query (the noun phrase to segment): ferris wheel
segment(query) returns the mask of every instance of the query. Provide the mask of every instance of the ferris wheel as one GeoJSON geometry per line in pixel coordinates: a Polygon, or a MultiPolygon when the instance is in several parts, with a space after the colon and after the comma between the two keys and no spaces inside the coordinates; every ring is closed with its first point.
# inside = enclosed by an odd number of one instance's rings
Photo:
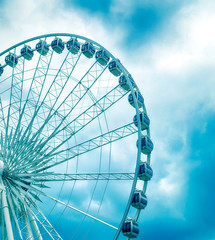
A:
{"type": "Polygon", "coordinates": [[[67,240],[78,239],[128,239],[137,237],[139,233],[138,219],[141,211],[147,204],[146,190],[148,182],[153,175],[150,160],[153,144],[150,138],[150,121],[145,108],[143,96],[131,75],[118,59],[102,46],[94,41],[78,35],[62,33],[38,36],[21,42],[0,53],[0,208],[0,221],[1,227],[0,234],[2,240],[22,240],[63,239],[67,240]]]}

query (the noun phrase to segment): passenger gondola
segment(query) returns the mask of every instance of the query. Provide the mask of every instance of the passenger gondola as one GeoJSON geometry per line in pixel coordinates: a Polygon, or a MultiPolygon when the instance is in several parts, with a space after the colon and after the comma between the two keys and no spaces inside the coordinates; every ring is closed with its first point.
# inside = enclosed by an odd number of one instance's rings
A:
{"type": "MultiPolygon", "coordinates": [[[[140,112],[139,115],[140,116],[141,130],[143,130],[148,129],[150,124],[150,120],[145,112],[140,112]]],[[[136,127],[138,127],[138,122],[137,117],[138,115],[136,114],[133,119],[133,122],[136,127]]]]}
{"type": "Polygon", "coordinates": [[[121,69],[115,60],[113,60],[108,64],[108,68],[111,73],[115,76],[117,77],[120,76],[122,71],[121,70],[121,69]]]}
{"type": "MultiPolygon", "coordinates": [[[[142,107],[144,103],[144,99],[140,92],[136,91],[134,93],[136,97],[138,108],[142,107]]],[[[130,93],[128,97],[128,100],[130,104],[134,107],[135,107],[135,105],[134,98],[132,93],[130,93]]]]}
{"type": "Polygon", "coordinates": [[[57,38],[57,37],[51,42],[51,46],[54,51],[59,54],[63,52],[64,48],[65,47],[63,42],[61,38],[57,38]]]}
{"type": "Polygon", "coordinates": [[[86,43],[82,45],[81,50],[84,55],[88,58],[92,58],[94,56],[95,52],[95,47],[90,43],[86,42],[86,43]]]}
{"type": "Polygon", "coordinates": [[[104,66],[107,65],[108,62],[110,58],[108,55],[108,54],[105,50],[101,49],[102,50],[97,51],[95,55],[96,60],[102,65],[104,66]]]}
{"type": "Polygon", "coordinates": [[[15,54],[11,53],[9,53],[5,58],[5,63],[11,67],[15,67],[16,66],[18,62],[18,58],[15,54]]]}
{"type": "Polygon", "coordinates": [[[121,75],[119,78],[119,84],[124,90],[129,91],[130,91],[130,87],[129,86],[128,81],[130,81],[132,87],[136,86],[135,85],[135,83],[132,77],[131,76],[131,75],[128,76],[128,80],[125,76],[126,75],[121,75]]]}
{"type": "Polygon", "coordinates": [[[135,222],[137,221],[127,219],[124,223],[122,227],[122,232],[124,236],[131,238],[136,238],[138,236],[139,232],[139,227],[137,223],[135,222]]]}
{"type": "Polygon", "coordinates": [[[148,181],[152,178],[153,174],[153,171],[150,165],[146,162],[141,162],[139,168],[138,177],[139,179],[144,181],[148,181]]]}
{"type": "Polygon", "coordinates": [[[49,45],[44,41],[40,40],[36,45],[36,48],[37,52],[44,56],[47,55],[47,54],[49,50],[49,45]]]}
{"type": "Polygon", "coordinates": [[[77,39],[76,38],[72,38],[67,42],[66,46],[68,50],[69,51],[73,54],[77,54],[78,53],[80,49],[80,45],[77,39]]]}
{"type": "Polygon", "coordinates": [[[21,52],[21,55],[25,58],[23,59],[30,60],[33,58],[34,53],[30,46],[25,46],[21,49],[20,54],[21,52]]]}
{"type": "Polygon", "coordinates": [[[139,209],[143,209],[147,206],[147,202],[148,202],[146,195],[142,192],[144,191],[140,191],[136,190],[134,193],[131,205],[136,208],[139,209]]]}
{"type": "MultiPolygon", "coordinates": [[[[153,144],[149,137],[146,135],[147,136],[142,136],[141,139],[141,152],[145,154],[150,154],[153,149],[153,144]]],[[[136,144],[138,148],[139,141],[137,139],[137,143],[136,144]]]]}

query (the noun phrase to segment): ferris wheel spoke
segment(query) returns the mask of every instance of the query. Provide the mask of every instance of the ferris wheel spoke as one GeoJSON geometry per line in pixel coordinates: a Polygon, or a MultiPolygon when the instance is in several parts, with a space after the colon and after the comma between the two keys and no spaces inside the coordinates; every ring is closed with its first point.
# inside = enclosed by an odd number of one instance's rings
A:
{"type": "MultiPolygon", "coordinates": [[[[7,191],[7,193],[9,197],[12,201],[12,204],[16,210],[17,211],[19,211],[21,213],[21,208],[19,202],[18,198],[14,197],[14,195],[15,197],[14,192],[10,191],[7,191]]],[[[18,221],[21,216],[21,214],[20,215],[19,217],[17,217],[18,221]]]]}
{"type": "Polygon", "coordinates": [[[45,194],[45,196],[54,201],[71,209],[81,214],[90,218],[99,222],[112,228],[116,230],[118,230],[118,228],[104,221],[89,214],[84,212],[84,211],[79,210],[79,209],[72,206],[63,202],[64,201],[61,201],[47,194],[45,194]]]}
{"type": "Polygon", "coordinates": [[[22,137],[19,141],[19,138],[16,140],[14,148],[15,149],[13,153],[8,159],[8,163],[10,164],[11,172],[12,172],[22,166],[22,165],[24,161],[26,165],[30,163],[30,165],[32,165],[38,163],[39,163],[38,157],[39,159],[49,147],[43,148],[45,147],[41,144],[43,140],[44,139],[41,139],[37,141],[29,141],[30,133],[23,139],[22,137]]]}
{"type": "MultiPolygon", "coordinates": [[[[45,216],[43,213],[36,204],[33,204],[33,205],[36,210],[36,215],[30,208],[29,211],[31,215],[32,213],[32,217],[34,217],[40,224],[48,234],[53,240],[63,240],[62,238],[56,230],[45,216]]],[[[43,195],[45,194],[43,193],[42,193],[43,195]]]]}
{"type": "MultiPolygon", "coordinates": [[[[10,144],[12,136],[12,130],[11,128],[10,133],[7,134],[7,137],[5,136],[4,140],[2,136],[3,147],[2,150],[3,150],[6,144],[8,146],[7,149],[10,149],[10,144]]],[[[7,157],[8,153],[8,151],[2,151],[2,156],[3,160],[7,157]]]]}
{"type": "MultiPolygon", "coordinates": [[[[29,90],[23,106],[22,111],[19,117],[18,125],[17,126],[16,131],[18,131],[22,122],[23,115],[24,116],[29,118],[24,121],[29,121],[28,119],[30,119],[30,121],[27,126],[23,135],[24,136],[32,130],[33,124],[34,121],[37,116],[37,114],[35,114],[40,98],[41,94],[43,90],[44,86],[52,59],[53,54],[53,50],[49,53],[45,56],[40,55],[37,64],[32,80],[30,84],[29,90]]],[[[16,136],[16,133],[13,135],[16,136]]]]}
{"type": "Polygon", "coordinates": [[[66,108],[67,112],[65,116],[50,137],[58,135],[56,134],[63,130],[58,131],[58,130],[68,116],[72,113],[74,109],[78,104],[85,96],[86,94],[90,93],[90,90],[98,79],[99,79],[107,67],[100,66],[96,61],[91,67],[84,75],[80,80],[77,80],[78,82],[74,89],[71,91],[56,110],[56,112],[60,112],[62,107],[62,109],[66,108]]]}
{"type": "MultiPolygon", "coordinates": [[[[10,146],[7,153],[8,164],[10,165],[12,162],[13,157],[17,152],[19,149],[20,143],[22,143],[18,141],[21,140],[20,137],[22,131],[20,129],[19,134],[18,132],[16,137],[14,134],[13,135],[13,139],[11,141],[10,146]]],[[[13,131],[13,127],[11,130],[11,133],[13,133],[13,131]]]]}
{"type": "MultiPolygon", "coordinates": [[[[14,144],[16,138],[20,131],[20,126],[22,122],[22,117],[27,115],[27,113],[32,111],[32,109],[31,105],[32,99],[37,99],[37,103],[39,101],[39,97],[35,97],[38,96],[38,92],[41,92],[43,87],[43,82],[45,81],[46,77],[52,57],[53,53],[52,53],[45,56],[40,55],[32,79],[27,96],[21,110],[21,103],[22,97],[21,95],[19,99],[20,99],[20,105],[19,114],[17,117],[18,123],[14,126],[16,126],[13,138],[12,144],[14,144]]],[[[24,70],[24,65],[25,59],[24,61],[21,57],[19,62],[22,61],[23,63],[23,72],[22,79],[19,79],[18,83],[23,85],[22,86],[21,90],[22,90],[23,86],[24,70]]],[[[29,124],[27,128],[23,134],[23,138],[27,133],[32,127],[32,124],[29,124]]],[[[20,93],[22,95],[22,91],[19,91],[20,93]]],[[[10,155],[10,150],[9,153],[10,155]]]]}
{"type": "Polygon", "coordinates": [[[56,103],[61,95],[67,84],[81,56],[81,53],[77,54],[79,55],[77,56],[72,55],[68,52],[61,65],[54,77],[54,78],[48,90],[47,90],[45,95],[41,101],[41,105],[42,104],[45,102],[49,103],[48,104],[51,108],[51,110],[53,110],[56,103]]]}
{"type": "MultiPolygon", "coordinates": [[[[54,104],[49,111],[49,113],[46,119],[44,119],[44,124],[38,129],[36,133],[35,132],[31,139],[32,141],[35,137],[39,137],[40,134],[43,129],[47,124],[54,114],[51,115],[53,108],[55,104],[56,103],[59,96],[62,92],[64,87],[65,87],[66,83],[65,83],[63,87],[60,89],[62,89],[60,93],[58,95],[54,104]]],[[[77,94],[77,92],[80,92],[80,88],[78,83],[75,88],[73,90],[66,98],[67,99],[70,95],[73,96],[74,94],[74,90],[77,94]]],[[[32,125],[33,125],[34,117],[35,119],[37,115],[39,110],[42,105],[42,103],[35,112],[33,117],[29,126],[32,125]]],[[[66,78],[66,82],[67,82],[78,60],[80,56],[80,54],[76,62],[72,68],[70,73],[68,74],[66,78]]],[[[57,128],[56,127],[53,127],[54,131],[59,128],[61,124],[62,124],[66,117],[63,117],[60,123],[57,128]]],[[[89,70],[80,81],[84,79],[90,72],[90,70],[89,70]]],[[[81,100],[83,96],[78,96],[81,98],[75,99],[79,101],[81,100]]],[[[74,103],[75,101],[74,99],[73,103],[74,105],[78,103],[74,103]]],[[[43,102],[46,97],[47,96],[45,96],[42,102],[43,102]]],[[[95,81],[94,82],[98,79],[97,78],[93,80],[95,81]]],[[[56,109],[55,113],[58,112],[56,109]]],[[[64,100],[62,104],[66,101],[64,100]]],[[[47,138],[50,139],[51,139],[51,137],[47,138]]],[[[51,85],[52,86],[53,82],[51,85]]],[[[83,95],[83,90],[82,93],[83,95]]],[[[84,95],[86,94],[85,92],[84,95]]],[[[63,64],[62,65],[63,67],[63,64]]],[[[93,69],[93,66],[92,67],[93,69]]],[[[26,130],[27,132],[27,129],[26,130]]]]}
{"type": "Polygon", "coordinates": [[[34,71],[27,95],[26,99],[25,100],[24,105],[22,109],[22,113],[20,117],[20,121],[23,115],[27,105],[30,110],[32,107],[33,106],[28,104],[31,104],[33,101],[35,104],[34,108],[38,104],[42,90],[43,90],[44,84],[47,78],[47,75],[49,70],[53,55],[53,51],[49,51],[47,55],[42,55],[40,54],[34,71]]]}
{"type": "MultiPolygon", "coordinates": [[[[133,180],[134,178],[134,173],[111,173],[113,172],[104,173],[98,172],[100,173],[87,173],[71,174],[51,173],[32,174],[31,177],[33,181],[40,182],[46,182],[65,181],[73,181],[92,180],[133,180]]],[[[23,177],[28,176],[30,175],[24,174],[17,174],[18,177],[23,177]]]]}
{"type": "MultiPolygon", "coordinates": [[[[107,67],[100,66],[96,61],[94,63],[77,83],[73,89],[69,93],[60,104],[54,112],[52,112],[53,108],[53,106],[51,109],[47,117],[44,121],[44,123],[38,130],[34,135],[32,138],[33,138],[41,133],[41,132],[44,128],[57,113],[63,111],[67,108],[67,112],[65,116],[61,118],[61,119],[57,126],[53,127],[54,131],[51,134],[47,139],[47,142],[55,136],[64,130],[65,130],[65,126],[63,128],[59,130],[59,129],[73,110],[77,105],[90,90],[90,89],[94,84],[100,77],[107,67]]],[[[57,100],[59,96],[57,94],[57,100]]],[[[66,128],[68,128],[67,124],[66,128]]]]}
{"type": "MultiPolygon", "coordinates": [[[[100,102],[104,103],[103,104],[103,105],[106,109],[110,107],[110,106],[118,97],[118,101],[123,95],[124,97],[125,92],[121,91],[117,88],[116,88],[109,94],[107,94],[106,98],[102,98],[102,100],[97,102],[97,105],[100,106],[100,102]],[[107,99],[109,100],[106,100],[107,99]]],[[[84,115],[82,116],[79,116],[80,121],[82,118],[83,117],[84,119],[85,124],[86,126],[86,121],[90,122],[91,121],[97,117],[98,117],[93,110],[95,107],[95,105],[93,105],[81,115],[84,115]],[[87,118],[88,116],[88,120],[87,118]]],[[[51,135],[46,142],[45,140],[42,145],[41,143],[41,150],[43,146],[46,145],[47,141],[52,138],[53,137],[51,133],[51,135]]],[[[55,150],[61,146],[65,141],[69,141],[68,140],[71,136],[64,141],[60,143],[55,149],[55,150]]],[[[101,107],[99,107],[100,113],[99,111],[98,115],[104,112],[104,109],[101,109],[101,107]]],[[[41,165],[42,163],[41,158],[38,162],[40,162],[41,165]]],[[[26,152],[26,148],[23,148],[25,151],[26,152]]],[[[80,126],[80,122],[78,122],[79,124],[79,128],[80,126]]],[[[33,162],[31,161],[29,159],[29,162],[33,162]]],[[[22,158],[23,160],[24,162],[24,158],[22,158]]],[[[78,120],[76,119],[77,120],[73,122],[75,122],[78,120]]],[[[82,129],[84,126],[83,124],[82,129]]],[[[58,128],[57,126],[56,130],[58,128]]],[[[79,131],[81,129],[80,127],[79,131]]],[[[53,149],[52,152],[54,151],[53,149]]]]}
{"type": "Polygon", "coordinates": [[[0,94],[0,129],[1,127],[3,131],[4,130],[6,129],[6,121],[3,110],[2,99],[0,94]]]}
{"type": "MultiPolygon", "coordinates": [[[[40,68],[39,65],[41,58],[41,56],[40,56],[38,61],[37,66],[35,70],[34,75],[31,82],[27,96],[23,106],[21,110],[22,93],[23,89],[24,70],[24,66],[25,60],[24,61],[21,57],[18,64],[19,67],[20,63],[20,60],[23,64],[23,71],[22,78],[18,79],[18,86],[20,85],[22,86],[18,88],[12,86],[11,89],[11,94],[14,98],[15,95],[17,99],[20,99],[20,104],[18,117],[17,115],[16,119],[18,121],[16,125],[15,123],[16,129],[14,135],[14,139],[16,138],[16,134],[19,132],[22,118],[24,114],[24,113],[29,112],[29,108],[26,109],[26,104],[30,102],[29,100],[31,99],[30,96],[31,95],[34,88],[35,81],[36,81],[38,85],[37,76],[38,78],[37,74],[39,71],[38,69],[40,68]],[[14,87],[16,91],[14,92],[17,94],[13,94],[12,90],[14,89],[14,87]],[[17,95],[18,93],[18,97],[17,95]]],[[[19,73],[18,76],[20,75],[19,73]]],[[[13,71],[14,73],[14,70],[13,71]]],[[[38,89],[38,86],[37,87],[38,89]]]]}
{"type": "Polygon", "coordinates": [[[48,148],[48,147],[45,149],[43,149],[43,144],[42,146],[38,146],[34,147],[33,146],[26,149],[26,152],[21,151],[21,153],[16,155],[16,157],[14,160],[13,165],[11,165],[11,172],[15,171],[13,170],[17,170],[24,165],[25,162],[25,166],[39,166],[40,164],[40,159],[41,159],[48,148]],[[37,150],[38,152],[36,152],[32,153],[32,150],[37,150]],[[39,152],[40,150],[42,152],[39,152]]]}
{"type": "Polygon", "coordinates": [[[137,132],[137,130],[133,124],[134,123],[131,123],[126,125],[96,137],[84,142],[72,147],[67,148],[53,153],[52,152],[44,155],[44,160],[40,160],[42,161],[46,161],[48,157],[50,159],[53,157],[57,155],[59,157],[59,161],[43,167],[34,171],[37,173],[51,168],[70,160],[73,158],[93,150],[101,147],[105,145],[109,144],[113,142],[129,136],[137,132]],[[63,154],[67,152],[71,152],[71,156],[69,157],[63,154]]]}
{"type": "Polygon", "coordinates": [[[58,233],[56,235],[55,230],[49,222],[45,224],[46,220],[48,221],[45,217],[45,220],[43,219],[40,220],[37,215],[33,213],[34,218],[37,220],[37,221],[42,227],[50,237],[53,240],[63,240],[58,233]],[[54,235],[53,233],[54,231],[54,235]]]}
{"type": "Polygon", "coordinates": [[[7,149],[9,145],[8,140],[9,125],[10,126],[12,126],[17,123],[13,121],[17,119],[16,118],[17,112],[19,112],[20,108],[19,104],[21,100],[20,101],[20,97],[22,97],[22,88],[22,81],[17,81],[17,77],[20,80],[19,78],[23,71],[22,66],[20,69],[19,66],[20,66],[18,63],[17,67],[14,67],[12,71],[11,80],[10,79],[11,83],[10,92],[9,104],[7,108],[7,112],[5,134],[5,141],[3,153],[3,160],[4,158],[4,161],[7,154],[6,148],[7,149]]]}
{"type": "MultiPolygon", "coordinates": [[[[31,115],[32,107],[31,105],[32,99],[37,99],[37,104],[40,98],[35,96],[40,96],[41,92],[43,88],[43,82],[45,81],[49,66],[52,58],[53,52],[45,56],[40,55],[40,56],[37,63],[32,80],[30,84],[29,90],[23,106],[18,117],[18,123],[15,130],[12,143],[13,145],[16,141],[17,136],[20,132],[20,128],[22,121],[23,116],[27,116],[29,112],[30,116],[31,115]],[[39,94],[37,93],[40,92],[39,94]]],[[[30,129],[31,131],[33,124],[33,122],[34,121],[30,122],[22,135],[23,139],[27,134],[28,138],[31,132],[30,129]]],[[[9,153],[10,155],[10,150],[9,153]]]]}
{"type": "Polygon", "coordinates": [[[17,118],[19,117],[21,109],[21,106],[23,94],[23,85],[24,71],[25,61],[21,58],[20,58],[17,65],[13,68],[11,78],[11,82],[10,101],[8,110],[8,114],[11,116],[8,116],[8,122],[7,120],[8,128],[10,124],[11,125],[16,124],[17,118]],[[10,118],[10,123],[9,121],[10,118]]]}
{"type": "Polygon", "coordinates": [[[40,55],[34,72],[26,98],[23,105],[22,110],[19,116],[18,122],[14,136],[16,136],[16,132],[19,131],[20,126],[23,120],[22,119],[24,115],[24,121],[29,121],[30,118],[31,120],[26,128],[24,136],[28,131],[30,131],[31,130],[33,125],[34,115],[32,117],[32,113],[38,104],[42,90],[43,90],[44,84],[46,80],[47,74],[49,69],[53,54],[53,50],[51,53],[49,53],[45,56],[40,55]],[[27,118],[28,115],[28,120],[27,118]]]}
{"type": "Polygon", "coordinates": [[[69,137],[68,137],[64,140],[60,142],[61,143],[54,148],[53,148],[52,152],[54,152],[70,139],[82,129],[88,125],[91,122],[117,102],[123,97],[127,94],[127,93],[118,86],[115,87],[115,88],[110,91],[100,99],[96,102],[95,102],[87,109],[78,116],[73,120],[61,129],[55,132],[51,136],[47,141],[58,134],[63,131],[69,127],[73,129],[72,132],[69,137]]]}
{"type": "MultiPolygon", "coordinates": [[[[52,107],[50,108],[53,109],[53,107],[56,103],[59,97],[65,88],[65,87],[81,56],[81,53],[78,54],[78,56],[69,55],[71,54],[68,52],[65,57],[61,65],[57,71],[53,76],[54,76],[54,78],[51,83],[42,99],[40,99],[40,103],[39,109],[44,102],[48,102],[48,105],[52,107]]],[[[42,96],[40,92],[40,97],[42,96]]]]}
{"type": "MultiPolygon", "coordinates": [[[[27,153],[24,152],[23,155],[19,156],[19,159],[16,155],[16,159],[12,162],[14,163],[10,166],[11,170],[10,172],[12,175],[15,171],[16,173],[23,169],[24,166],[28,171],[32,171],[30,170],[34,169],[37,167],[40,167],[45,164],[46,164],[52,160],[51,158],[44,158],[44,153],[46,152],[46,148],[45,150],[41,149],[44,147],[42,146],[40,146],[34,149],[38,151],[34,153],[36,154],[31,154],[31,148],[29,148],[27,153]],[[39,151],[40,149],[41,151],[41,152],[39,151]]],[[[48,147],[47,148],[48,150],[48,147]]]]}
{"type": "MultiPolygon", "coordinates": [[[[21,185],[22,187],[26,187],[30,192],[31,190],[37,192],[38,194],[42,194],[42,195],[51,199],[61,204],[78,212],[86,216],[91,218],[104,224],[108,226],[117,230],[117,228],[105,222],[100,219],[97,218],[74,207],[59,200],[45,193],[40,190],[29,185],[27,185],[19,181],[17,181],[15,180],[14,182],[21,185]]],[[[30,199],[28,199],[44,218],[45,217],[39,209],[35,203],[34,205],[32,199],[28,198],[30,199]]],[[[25,202],[22,199],[20,200],[23,202],[25,202]]],[[[46,220],[48,221],[47,218],[46,220]]]]}
{"type": "MultiPolygon", "coordinates": [[[[32,218],[28,216],[30,215],[28,214],[32,213],[32,217],[35,217],[36,219],[46,231],[53,240],[63,240],[45,216],[35,203],[27,194],[27,192],[21,188],[20,187],[18,191],[15,187],[10,187],[14,195],[18,198],[21,203],[22,210],[21,208],[22,216],[23,218],[25,223],[24,224],[28,235],[30,236],[31,232],[29,232],[29,224],[26,215],[32,220],[32,218]],[[37,213],[37,215],[34,214],[29,206],[31,205],[36,209],[37,213]],[[20,192],[21,192],[24,197],[21,197],[20,192]],[[23,208],[27,209],[23,213],[23,208]],[[28,211],[27,213],[25,212],[28,211]]],[[[15,184],[29,190],[30,191],[34,191],[45,196],[45,193],[37,189],[18,180],[13,180],[15,184]]],[[[35,226],[36,222],[32,223],[32,221],[30,222],[35,225],[33,227],[36,231],[37,227],[35,226]]],[[[39,235],[39,231],[35,234],[39,235]]],[[[39,198],[35,198],[36,201],[39,198]]],[[[33,196],[37,196],[35,195],[33,194],[33,196]]]]}
{"type": "Polygon", "coordinates": [[[48,73],[50,69],[50,65],[52,61],[53,55],[53,51],[49,51],[47,55],[44,56],[40,54],[34,73],[33,77],[26,100],[26,102],[33,103],[35,104],[34,108],[36,108],[37,107],[40,100],[41,94],[44,88],[44,85],[47,79],[48,73]],[[36,103],[35,101],[36,99],[36,103]]]}
{"type": "Polygon", "coordinates": [[[22,155],[25,150],[26,152],[30,145],[31,147],[32,145],[32,143],[28,141],[30,135],[30,131],[27,136],[22,135],[23,131],[23,129],[20,129],[19,132],[15,138],[13,140],[11,144],[7,158],[8,158],[8,162],[11,166],[11,168],[14,163],[15,165],[15,162],[14,162],[18,157],[22,155]],[[12,149],[13,151],[13,152],[11,151],[12,149]],[[16,159],[13,158],[17,157],[16,158],[16,159]]]}

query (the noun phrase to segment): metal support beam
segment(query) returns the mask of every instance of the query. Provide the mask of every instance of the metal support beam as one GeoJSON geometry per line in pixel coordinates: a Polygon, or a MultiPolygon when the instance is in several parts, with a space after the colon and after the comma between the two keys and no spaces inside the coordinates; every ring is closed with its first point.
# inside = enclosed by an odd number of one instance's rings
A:
{"type": "Polygon", "coordinates": [[[27,240],[34,240],[31,228],[28,217],[27,211],[24,205],[23,208],[23,212],[24,210],[23,219],[25,227],[26,234],[27,240]]]}
{"type": "Polygon", "coordinates": [[[3,183],[1,179],[1,193],[2,205],[4,216],[4,217],[6,228],[8,240],[14,240],[12,227],[11,222],[8,206],[8,205],[6,197],[6,191],[3,183]]]}
{"type": "Polygon", "coordinates": [[[43,240],[42,236],[41,235],[37,224],[35,219],[29,209],[27,209],[27,212],[29,219],[31,225],[35,234],[37,240],[43,240]]]}

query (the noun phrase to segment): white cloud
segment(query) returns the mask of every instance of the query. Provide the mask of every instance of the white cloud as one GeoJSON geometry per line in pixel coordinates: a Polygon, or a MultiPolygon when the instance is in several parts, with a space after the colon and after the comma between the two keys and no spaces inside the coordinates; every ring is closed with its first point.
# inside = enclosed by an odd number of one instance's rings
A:
{"type": "MultiPolygon", "coordinates": [[[[152,165],[154,169],[154,177],[150,183],[147,191],[151,194],[153,194],[152,201],[159,201],[159,204],[175,209],[179,197],[185,198],[184,192],[188,179],[188,173],[193,170],[188,162],[187,155],[190,148],[187,136],[189,129],[194,127],[194,125],[188,125],[191,119],[198,122],[198,114],[203,114],[215,107],[214,89],[215,44],[214,46],[215,34],[213,27],[215,23],[214,10],[215,5],[213,1],[199,1],[191,5],[180,10],[171,20],[164,31],[156,35],[151,41],[138,46],[136,50],[130,51],[123,56],[126,61],[126,65],[132,73],[145,99],[147,109],[151,119],[151,134],[155,144],[155,148],[152,154],[152,165]]],[[[206,125],[202,122],[202,126],[206,125]]]]}
{"type": "Polygon", "coordinates": [[[81,10],[70,7],[66,8],[60,0],[52,0],[48,2],[43,0],[36,1],[30,0],[27,2],[23,0],[16,1],[7,1],[2,8],[1,37],[0,41],[2,50],[28,38],[37,36],[41,34],[63,32],[68,33],[72,33],[84,36],[96,41],[110,50],[123,36],[123,30],[116,27],[110,29],[104,28],[104,22],[98,17],[93,17],[81,10]]]}

